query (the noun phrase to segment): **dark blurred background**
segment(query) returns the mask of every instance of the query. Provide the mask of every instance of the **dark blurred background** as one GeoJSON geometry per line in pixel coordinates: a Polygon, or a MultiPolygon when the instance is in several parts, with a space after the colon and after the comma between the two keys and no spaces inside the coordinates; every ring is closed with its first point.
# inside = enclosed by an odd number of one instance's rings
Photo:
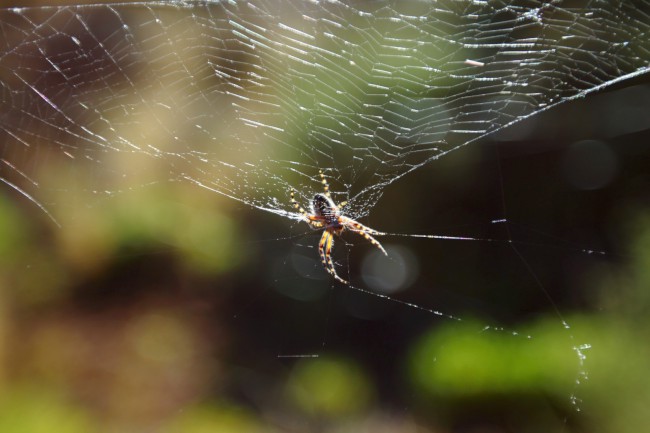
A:
{"type": "MultiPolygon", "coordinates": [[[[260,211],[185,182],[137,182],[101,195],[90,192],[83,182],[84,168],[71,175],[68,166],[35,165],[57,184],[40,186],[39,202],[52,211],[61,227],[13,187],[0,189],[0,432],[319,432],[640,432],[650,424],[649,327],[650,287],[650,154],[647,144],[650,137],[650,82],[643,76],[558,107],[441,158],[390,185],[363,223],[384,232],[462,236],[491,240],[456,241],[390,236],[380,238],[392,258],[383,262],[372,246],[350,233],[336,243],[337,269],[358,287],[390,296],[394,301],[333,282],[320,265],[316,248],[319,235],[304,225],[260,211]]],[[[104,161],[98,170],[114,169],[104,161]]]]}

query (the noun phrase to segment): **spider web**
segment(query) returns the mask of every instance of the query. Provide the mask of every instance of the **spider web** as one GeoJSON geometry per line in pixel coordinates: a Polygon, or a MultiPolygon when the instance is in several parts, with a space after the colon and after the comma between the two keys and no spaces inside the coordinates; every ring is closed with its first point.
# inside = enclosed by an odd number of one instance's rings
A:
{"type": "Polygon", "coordinates": [[[106,169],[96,176],[99,184],[120,178],[125,185],[163,179],[185,179],[258,208],[295,218],[286,193],[293,186],[306,203],[319,183],[319,168],[334,181],[333,189],[350,202],[345,211],[354,218],[367,215],[387,185],[421,166],[499,129],[556,105],[649,70],[648,5],[644,2],[516,2],[508,1],[297,2],[275,1],[147,2],[49,7],[19,7],[0,10],[0,73],[3,179],[49,211],[54,204],[38,197],[39,167],[43,160],[75,165],[90,163],[106,169]],[[118,153],[154,159],[162,164],[156,178],[142,180],[142,174],[106,163],[118,153]]]}
{"type": "MultiPolygon", "coordinates": [[[[327,175],[335,202],[348,201],[344,212],[352,218],[366,217],[391,183],[453,151],[550,108],[650,71],[649,4],[645,1],[616,2],[590,1],[385,1],[359,2],[258,0],[201,2],[178,1],[0,8],[0,179],[56,219],[60,187],[45,168],[64,165],[72,177],[78,173],[86,190],[102,195],[161,181],[188,181],[253,207],[293,219],[299,219],[288,198],[293,187],[303,207],[321,187],[319,169],[327,175]],[[138,160],[154,161],[159,169],[141,172],[138,160]],[[126,165],[114,162],[123,156],[134,163],[126,165]],[[93,171],[90,179],[82,168],[87,166],[93,171]]],[[[412,307],[441,315],[418,304],[402,302],[412,307]]],[[[583,375],[581,348],[574,347],[583,375]]]]}

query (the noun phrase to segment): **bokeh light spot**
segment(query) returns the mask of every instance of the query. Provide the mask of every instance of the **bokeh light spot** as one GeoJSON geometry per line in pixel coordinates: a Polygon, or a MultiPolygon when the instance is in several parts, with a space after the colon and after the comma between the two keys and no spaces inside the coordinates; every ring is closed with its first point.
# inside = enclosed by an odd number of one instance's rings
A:
{"type": "Polygon", "coordinates": [[[366,256],[362,265],[362,276],[364,281],[368,286],[377,291],[388,294],[393,293],[406,288],[415,282],[419,273],[419,264],[417,258],[410,249],[400,246],[396,246],[386,245],[385,247],[389,257],[384,256],[380,251],[373,251],[366,256]]]}

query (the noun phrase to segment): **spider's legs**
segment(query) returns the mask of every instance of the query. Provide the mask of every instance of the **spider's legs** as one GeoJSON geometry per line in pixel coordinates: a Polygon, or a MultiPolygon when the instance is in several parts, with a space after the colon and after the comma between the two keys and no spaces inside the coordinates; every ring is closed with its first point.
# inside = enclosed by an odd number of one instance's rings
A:
{"type": "Polygon", "coordinates": [[[379,249],[387,256],[388,256],[387,252],[380,243],[371,235],[381,235],[382,233],[372,229],[357,222],[349,218],[341,216],[340,218],[343,224],[348,227],[348,229],[361,235],[373,245],[379,249]]]}
{"type": "Polygon", "coordinates": [[[333,233],[329,230],[324,230],[319,243],[319,251],[322,263],[326,270],[336,279],[341,282],[345,284],[349,284],[349,283],[337,275],[331,256],[331,252],[333,244],[333,233]]]}
{"type": "Polygon", "coordinates": [[[331,198],[329,190],[329,185],[326,179],[322,170],[319,170],[319,174],[321,178],[321,182],[323,186],[325,194],[328,198],[331,198]]]}
{"type": "Polygon", "coordinates": [[[293,206],[305,219],[309,220],[308,215],[304,208],[300,206],[298,202],[295,199],[295,190],[292,188],[290,191],[290,199],[293,206]]]}
{"type": "MultiPolygon", "coordinates": [[[[330,195],[329,185],[322,170],[319,170],[319,174],[321,178],[321,182],[323,186],[325,195],[329,198],[331,199],[331,193],[330,195]]],[[[346,206],[349,203],[346,201],[344,201],[333,207],[338,210],[339,210],[346,206]]]]}
{"type": "Polygon", "coordinates": [[[324,227],[324,222],[323,224],[322,218],[308,214],[304,208],[300,206],[298,202],[295,199],[295,190],[291,188],[290,193],[290,199],[293,206],[302,216],[304,221],[308,223],[311,227],[315,229],[319,229],[324,227]]]}

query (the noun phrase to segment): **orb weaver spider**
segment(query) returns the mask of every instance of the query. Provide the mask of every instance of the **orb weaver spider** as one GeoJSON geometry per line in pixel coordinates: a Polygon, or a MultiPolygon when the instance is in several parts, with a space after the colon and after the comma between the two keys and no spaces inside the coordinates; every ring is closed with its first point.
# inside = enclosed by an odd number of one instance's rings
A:
{"type": "Polygon", "coordinates": [[[311,203],[311,211],[309,214],[295,199],[295,190],[292,188],[290,192],[291,202],[293,206],[302,216],[304,221],[309,224],[312,229],[324,229],[319,244],[319,252],[322,263],[326,270],[337,280],[345,284],[350,284],[346,281],[337,275],[331,256],[334,235],[340,236],[345,229],[359,234],[380,250],[387,256],[387,252],[383,247],[373,236],[383,235],[381,233],[361,224],[356,221],[341,214],[341,210],[348,202],[343,202],[337,205],[335,204],[330,195],[328,183],[322,170],[318,170],[325,193],[316,193],[311,203]]]}

